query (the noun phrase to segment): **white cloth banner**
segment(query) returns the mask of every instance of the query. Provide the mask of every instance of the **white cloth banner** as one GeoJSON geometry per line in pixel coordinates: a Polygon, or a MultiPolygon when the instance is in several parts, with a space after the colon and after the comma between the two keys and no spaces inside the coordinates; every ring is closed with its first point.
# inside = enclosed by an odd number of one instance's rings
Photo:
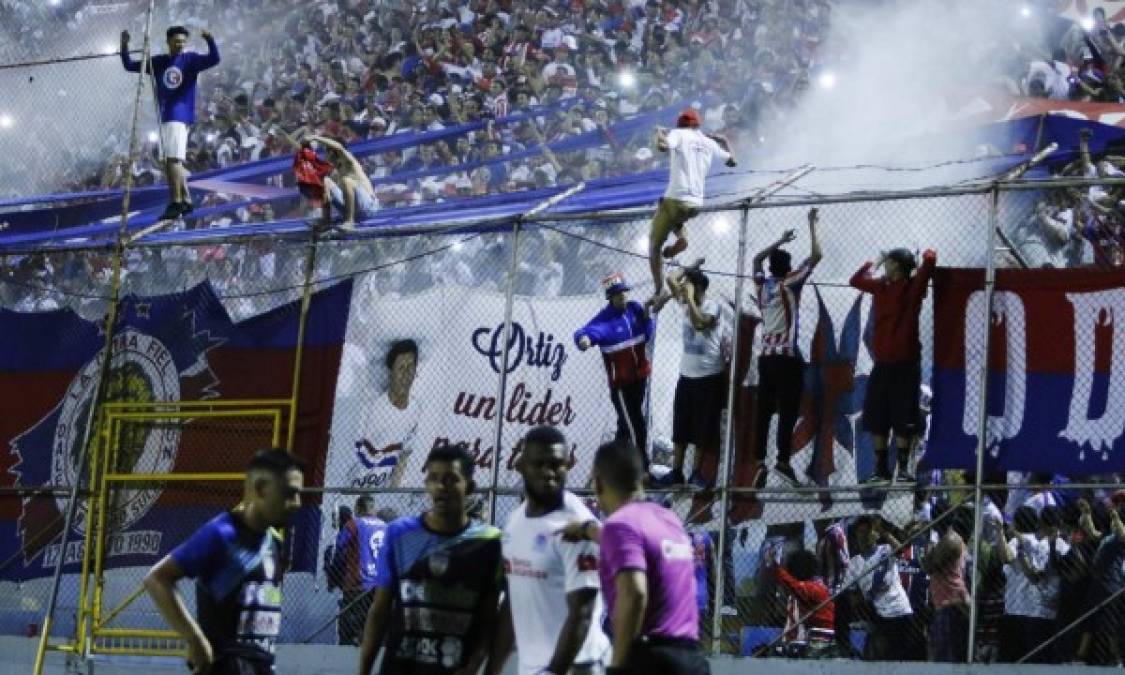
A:
{"type": "MultiPolygon", "coordinates": [[[[593,452],[597,445],[613,436],[616,419],[608,394],[604,367],[598,351],[578,352],[571,335],[603,306],[595,296],[551,299],[517,298],[514,305],[507,388],[504,402],[496,402],[502,364],[504,295],[461,286],[445,286],[406,298],[374,301],[366,293],[357,293],[349,320],[324,481],[325,488],[423,488],[423,463],[429,450],[441,442],[462,443],[477,459],[475,479],[479,486],[490,485],[498,414],[505,418],[499,485],[512,488],[521,484],[512,457],[517,441],[532,425],[547,424],[560,427],[568,438],[575,463],[569,481],[572,486],[588,485],[593,452]],[[409,392],[405,409],[394,406],[388,390],[404,384],[385,362],[389,348],[399,340],[414,340],[418,349],[416,376],[406,386],[409,392]]],[[[401,515],[426,508],[424,496],[375,495],[379,507],[392,507],[401,515]]],[[[326,514],[338,503],[354,503],[355,495],[325,497],[326,514]]]]}

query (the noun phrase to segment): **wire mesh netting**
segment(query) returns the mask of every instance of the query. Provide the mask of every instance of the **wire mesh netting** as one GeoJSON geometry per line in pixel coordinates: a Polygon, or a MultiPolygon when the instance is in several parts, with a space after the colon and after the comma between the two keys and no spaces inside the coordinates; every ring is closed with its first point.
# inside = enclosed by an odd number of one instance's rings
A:
{"type": "MultiPolygon", "coordinates": [[[[0,489],[0,521],[14,543],[0,560],[0,634],[36,635],[42,628],[57,562],[64,572],[51,632],[59,642],[88,634],[105,654],[179,650],[179,640],[134,632],[167,628],[140,584],[149,566],[209,519],[243,500],[240,481],[205,479],[205,474],[240,472],[254,449],[287,446],[308,463],[303,507],[288,534],[281,642],[358,644],[368,593],[339,569],[341,532],[364,509],[386,522],[429,508],[422,465],[430,448],[448,443],[464,447],[476,461],[472,515],[502,526],[521,502],[520,440],[533,425],[563,428],[571,448],[570,486],[593,506],[592,458],[597,445],[614,438],[636,442],[650,466],[649,495],[676,510],[692,536],[701,640],[707,651],[743,657],[1120,664],[1123,655],[1125,530],[1115,472],[1093,471],[1061,478],[1033,458],[1011,472],[995,470],[1046,385],[1025,376],[1031,336],[1017,268],[1118,269],[1123,261],[1117,184],[942,188],[910,195],[878,194],[779,199],[695,213],[674,238],[653,242],[649,212],[562,216],[372,231],[356,236],[291,228],[283,235],[224,236],[223,227],[275,221],[274,205],[216,190],[200,200],[202,214],[170,227],[188,242],[161,243],[159,236],[78,250],[65,233],[44,249],[0,257],[0,312],[29,331],[41,330],[50,368],[11,372],[25,414],[4,419],[10,441],[0,460],[13,486],[0,489]],[[984,276],[952,294],[963,301],[963,328],[949,332],[929,276],[917,282],[918,346],[904,358],[887,358],[865,264],[886,258],[927,276],[931,250],[941,268],[1003,268],[993,296],[984,276]],[[614,285],[654,321],[643,348],[653,367],[625,378],[584,329],[612,303],[605,290],[614,285]],[[127,417],[183,401],[258,401],[278,416],[127,417]],[[959,414],[945,414],[951,346],[938,337],[960,341],[959,414]],[[689,245],[657,274],[648,257],[682,236],[689,245]],[[103,403],[135,403],[114,426],[105,421],[103,403]],[[935,466],[942,442],[961,448],[958,461],[935,466]],[[63,538],[65,516],[77,483],[75,518],[63,538]],[[939,422],[963,434],[932,433],[939,422]]],[[[112,34],[146,32],[145,3],[117,1],[70,18],[24,2],[18,7],[73,38],[63,51],[44,35],[0,25],[1,90],[0,151],[21,161],[0,167],[0,199],[135,186],[134,196],[164,179],[152,86],[122,71],[112,34]],[[135,155],[124,126],[139,95],[135,155]],[[80,106],[83,119],[44,113],[80,106]]],[[[242,45],[222,3],[207,3],[194,18],[187,3],[173,3],[154,23],[211,23],[221,35],[228,67],[207,76],[207,105],[187,164],[200,170],[289,152],[264,122],[295,128],[321,104],[315,100],[262,105],[251,143],[241,143],[253,95],[236,74],[294,66],[242,45]]],[[[1047,341],[1074,345],[1070,423],[1063,431],[1083,465],[1107,465],[1125,422],[1125,390],[1118,386],[1117,295],[1100,288],[1068,298],[1075,325],[1047,327],[1047,341]]],[[[612,134],[614,145],[544,155],[508,175],[497,166],[388,187],[379,197],[388,207],[597,178],[620,157],[635,157],[631,171],[653,168],[647,128],[612,134]]],[[[483,162],[499,157],[503,147],[548,145],[535,118],[484,128],[483,162]]],[[[466,165],[473,128],[416,148],[418,164],[466,165]]],[[[547,112],[564,137],[609,129],[608,113],[547,112]]],[[[364,168],[378,180],[407,158],[395,150],[361,156],[364,168]]],[[[258,27],[281,27],[283,2],[264,2],[258,27]]],[[[448,122],[475,122],[479,111],[454,101],[448,122]]],[[[750,186],[728,182],[712,199],[749,198],[750,186]]],[[[64,209],[34,227],[54,231],[73,225],[64,209]]],[[[353,109],[328,105],[325,122],[340,125],[353,109]]],[[[434,111],[421,109],[412,127],[429,128],[434,111]]],[[[292,181],[274,174],[258,181],[278,189],[292,181]]],[[[0,230],[20,211],[0,206],[0,230]]],[[[1022,435],[1027,456],[1048,455],[1022,435]]],[[[747,184],[781,173],[747,172],[747,184]]],[[[80,211],[82,196],[57,198],[80,211]]]]}
{"type": "MultiPolygon", "coordinates": [[[[856,201],[818,200],[696,215],[684,229],[690,248],[663,271],[677,285],[690,278],[695,306],[714,316],[718,376],[706,399],[694,398],[699,433],[683,433],[682,386],[693,377],[691,304],[681,292],[656,311],[646,395],[632,430],[629,409],[615,406],[615,385],[597,353],[578,350],[573,334],[605,307],[604,281],[618,274],[640,305],[653,295],[648,218],[543,220],[525,224],[318,242],[253,239],[232,243],[130,247],[124,254],[118,314],[140,320],[162,294],[179,298],[206,282],[225,315],[235,323],[265,316],[296,326],[307,274],[314,292],[352,283],[329,419],[315,423],[298,409],[297,428],[318,425],[327,438],[323,459],[314,458],[304,516],[289,533],[297,561],[285,584],[283,642],[357,642],[363,596],[332,570],[337,534],[369,494],[381,519],[418,514],[428,507],[421,462],[435,443],[460,443],[478,460],[474,514],[502,525],[519,502],[523,484],[515,468],[520,438],[535,423],[561,426],[572,444],[571,489],[590,495],[592,453],[600,442],[624,435],[639,440],[651,459],[652,493],[687,521],[705,590],[698,597],[703,643],[712,650],[752,657],[855,658],[874,660],[965,660],[975,603],[974,661],[1117,662],[1116,521],[1112,476],[1090,476],[1090,487],[1060,488],[1043,472],[985,476],[981,534],[974,538],[974,471],[933,469],[926,463],[926,421],[901,442],[892,434],[885,453],[864,426],[864,404],[878,359],[872,343],[872,305],[849,284],[862,264],[898,247],[920,260],[932,248],[942,268],[986,265],[990,193],[856,201]],[[814,207],[820,258],[793,302],[795,343],[803,363],[799,393],[763,412],[759,401],[772,385],[761,358],[767,343],[755,272],[774,273],[768,249],[794,229],[794,240],[784,244],[797,271],[814,251],[809,222],[814,207]],[[882,463],[902,481],[891,486],[866,484],[882,463]]],[[[72,308],[97,336],[113,297],[111,251],[63,251],[5,257],[4,308],[24,314],[72,308]]],[[[144,527],[106,536],[110,565],[102,581],[101,608],[113,618],[101,627],[155,629],[162,625],[145,595],[127,603],[147,568],[129,565],[130,541],[145,547],[144,527]]],[[[219,420],[177,425],[177,456],[200,458],[207,471],[239,471],[248,449],[273,445],[268,423],[252,428],[219,420]],[[183,434],[197,435],[197,447],[185,453],[183,434]]],[[[241,487],[229,483],[163,484],[110,488],[107,504],[131,504],[148,493],[161,505],[200,512],[154,534],[170,542],[185,539],[203,517],[237,505],[241,487]]],[[[19,634],[37,631],[50,586],[40,577],[10,581],[4,631],[19,634]]],[[[927,417],[937,360],[933,293],[920,302],[919,409],[927,417]]],[[[79,509],[54,634],[74,635],[83,521],[79,509]]],[[[996,223],[1032,256],[1018,229],[1040,219],[1035,192],[1003,194],[996,223]]],[[[143,369],[121,356],[108,373],[106,401],[161,401],[137,389],[143,369]]],[[[216,384],[223,399],[286,398],[293,361],[275,361],[283,384],[270,388],[232,381],[216,384]]],[[[44,513],[60,519],[67,499],[5,495],[7,518],[23,523],[44,513]]],[[[46,572],[60,551],[35,543],[46,536],[25,538],[19,565],[35,557],[46,572]]],[[[983,356],[984,324],[966,320],[967,361],[983,356]]],[[[1100,371],[1106,344],[1097,335],[1078,366],[1100,371]]],[[[1001,381],[1008,405],[1029,395],[1016,380],[1001,381]]],[[[113,635],[100,644],[108,650],[137,647],[113,635]]],[[[1001,291],[994,311],[1015,312],[1001,291]]],[[[1102,416],[1111,427],[1121,409],[1107,406],[1102,416]]],[[[57,477],[62,489],[73,483],[73,469],[57,477]]],[[[162,433],[144,426],[132,429],[146,438],[162,433]]],[[[1013,264],[1011,251],[1001,251],[1000,264],[1013,264]]]]}

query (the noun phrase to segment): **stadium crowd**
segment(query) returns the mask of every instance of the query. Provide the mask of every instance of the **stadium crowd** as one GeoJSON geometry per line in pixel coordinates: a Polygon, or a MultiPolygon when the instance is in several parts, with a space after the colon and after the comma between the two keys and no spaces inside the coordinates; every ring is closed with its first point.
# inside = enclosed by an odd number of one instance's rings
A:
{"type": "MultiPolygon", "coordinates": [[[[686,101],[701,101],[705,125],[744,147],[758,142],[758,126],[783,113],[807,84],[832,7],[827,0],[752,2],[741,0],[620,0],[518,3],[495,0],[408,3],[344,0],[301,6],[279,0],[251,2],[173,2],[166,23],[215,30],[225,64],[200,82],[201,121],[190,136],[187,166],[193,173],[291,153],[288,138],[312,133],[351,142],[436,130],[484,117],[497,120],[524,110],[537,113],[524,123],[500,124],[412,149],[362,157],[383,206],[515,190],[646,170],[659,166],[648,131],[617,139],[610,127],[629,116],[686,101]],[[541,157],[398,181],[397,174],[491,160],[531,147],[544,147],[541,157]],[[606,135],[600,147],[555,154],[545,144],[592,131],[606,135]],[[744,72],[722,66],[733,55],[756,66],[744,72]]],[[[801,657],[853,655],[870,659],[961,661],[967,648],[968,598],[974,568],[980,572],[977,660],[1014,662],[1125,586],[1125,494],[1060,488],[1029,492],[1018,485],[1061,482],[1053,476],[999,477],[988,482],[1011,483],[1011,490],[987,494],[979,560],[973,561],[972,505],[963,490],[917,492],[914,518],[901,528],[877,515],[818,523],[811,551],[792,539],[760,542],[761,566],[744,590],[763,601],[748,620],[783,626],[783,653],[801,657]],[[850,635],[861,622],[868,628],[858,651],[850,635]],[[828,596],[853,583],[855,588],[821,608],[828,596]],[[943,525],[918,537],[913,533],[939,518],[943,525]]],[[[1014,266],[1123,265],[1121,189],[1095,188],[1048,193],[1029,218],[1010,227],[1014,266]]],[[[247,278],[301,278],[302,249],[222,245],[132,251],[128,269],[151,291],[184,287],[190,279],[209,277],[220,287],[247,278]]],[[[419,257],[433,242],[423,238],[378,242],[378,258],[413,260],[363,277],[381,297],[408,295],[445,282],[500,289],[505,269],[504,245],[481,236],[448,251],[419,257]]],[[[1096,24],[1064,58],[1033,64],[1025,84],[1029,95],[1121,102],[1122,28],[1096,24]]],[[[572,241],[545,230],[532,233],[524,244],[529,251],[517,282],[523,295],[552,296],[590,293],[613,251],[613,234],[588,231],[589,241],[572,241]]],[[[110,256],[27,255],[5,269],[2,305],[26,311],[57,309],[59,297],[38,287],[60,279],[74,280],[76,292],[111,273],[110,256]]],[[[1125,602],[1114,601],[1036,653],[1031,661],[1121,665],[1125,602]]],[[[141,162],[132,167],[119,155],[72,187],[79,189],[119,187],[130,170],[143,186],[161,180],[157,146],[148,142],[141,162]]],[[[1092,156],[1084,136],[1080,158],[1062,173],[1079,176],[1121,176],[1125,158],[1092,156]]],[[[194,227],[268,221],[285,215],[264,202],[194,227]]],[[[317,276],[349,275],[363,265],[342,253],[323,256],[317,276]]],[[[922,472],[920,482],[932,488],[972,483],[964,474],[922,472]]],[[[26,2],[0,0],[0,16],[29,18],[26,2]]],[[[244,298],[246,315],[261,311],[263,300],[244,298]]],[[[201,207],[233,199],[217,193],[202,198],[201,207]]]]}
{"type": "MultiPolygon", "coordinates": [[[[878,660],[965,662],[968,647],[970,591],[973,583],[973,503],[966,491],[917,493],[915,517],[899,527],[877,514],[817,522],[804,539],[816,543],[806,548],[797,537],[763,536],[736,543],[735,564],[740,608],[750,624],[785,626],[781,638],[766,651],[762,640],[757,655],[780,654],[804,658],[860,658],[878,660]],[[738,571],[740,550],[757,547],[745,557],[762,561],[755,570],[738,571]],[[836,600],[813,612],[833,593],[836,600]],[[930,521],[939,522],[933,529],[923,529],[930,521]]],[[[1052,475],[1035,475],[1029,480],[1049,487],[1033,490],[1014,488],[986,492],[977,572],[979,583],[974,661],[1012,663],[1026,657],[1029,663],[1121,665],[1125,605],[1117,594],[1125,585],[1121,572],[1125,563],[1125,491],[1069,489],[1064,485],[1051,486],[1052,475]]],[[[991,476],[988,481],[1003,483],[1005,476],[991,476]]]]}
{"type": "MultiPolygon", "coordinates": [[[[829,1],[749,2],[742,0],[617,0],[517,3],[492,0],[401,3],[330,1],[304,6],[264,0],[245,3],[172,3],[166,21],[196,30],[210,26],[223,53],[223,65],[200,79],[198,121],[189,140],[186,167],[194,173],[293,152],[284,135],[314,134],[351,142],[436,130],[482,118],[495,120],[536,108],[543,113],[521,123],[499,124],[418,147],[361,158],[384,206],[545,186],[657,168],[661,160],[651,148],[651,130],[617,138],[611,127],[637,113],[693,102],[704,107],[707,126],[738,143],[754,143],[759,126],[784,112],[806,86],[832,10],[829,1]],[[605,135],[602,144],[571,153],[544,151],[526,160],[397,181],[394,175],[485,161],[592,131],[605,135]],[[731,58],[754,63],[752,70],[723,67],[731,58]]],[[[119,153],[71,188],[81,189],[120,187],[130,167],[119,153]]],[[[157,144],[149,141],[132,172],[141,186],[160,180],[157,144]]],[[[203,206],[225,199],[209,195],[203,206]]]]}
{"type": "MultiPolygon", "coordinates": [[[[1009,91],[1035,98],[1093,103],[1125,104],[1125,23],[1109,25],[1104,7],[1095,7],[1088,19],[1080,23],[1048,15],[1044,25],[1044,42],[1038,45],[1041,55],[1030,62],[1022,81],[1008,83],[1009,91]]],[[[1094,187],[1084,190],[1060,190],[1047,195],[1037,204],[1035,215],[1014,228],[1014,241],[1024,264],[1030,267],[1070,267],[1089,264],[1118,267],[1125,264],[1125,213],[1122,209],[1121,187],[1094,187]]],[[[1090,178],[1119,178],[1125,175],[1125,158],[1109,152],[1093,157],[1088,146],[1089,132],[1082,136],[1080,159],[1057,171],[1057,175],[1090,178]]]]}

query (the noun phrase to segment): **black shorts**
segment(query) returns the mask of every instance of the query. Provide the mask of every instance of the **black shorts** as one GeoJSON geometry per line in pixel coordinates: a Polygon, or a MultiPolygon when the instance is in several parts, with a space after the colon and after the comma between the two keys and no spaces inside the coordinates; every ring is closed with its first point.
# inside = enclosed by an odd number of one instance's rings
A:
{"type": "Polygon", "coordinates": [[[709,663],[700,650],[697,644],[687,641],[678,641],[674,640],[650,642],[645,640],[636,641],[630,650],[627,666],[623,671],[631,675],[710,675],[709,663]]]}
{"type": "Polygon", "coordinates": [[[876,362],[868,380],[863,407],[862,425],[864,430],[879,436],[886,436],[893,429],[898,437],[912,437],[918,434],[921,428],[921,414],[919,403],[921,380],[921,368],[919,362],[891,363],[880,363],[876,362]]]}
{"type": "Polygon", "coordinates": [[[698,447],[710,446],[719,442],[722,410],[726,407],[728,388],[728,379],[724,372],[700,378],[691,378],[680,376],[675,391],[673,417],[673,442],[680,444],[694,444],[698,447]]]}
{"type": "Polygon", "coordinates": [[[275,671],[273,662],[256,658],[253,658],[235,653],[224,653],[216,656],[211,668],[207,671],[208,675],[274,675],[275,671]]]}
{"type": "Polygon", "coordinates": [[[353,591],[344,591],[339,603],[340,611],[338,618],[338,644],[359,646],[362,640],[363,630],[368,612],[373,602],[375,592],[353,591]]]}

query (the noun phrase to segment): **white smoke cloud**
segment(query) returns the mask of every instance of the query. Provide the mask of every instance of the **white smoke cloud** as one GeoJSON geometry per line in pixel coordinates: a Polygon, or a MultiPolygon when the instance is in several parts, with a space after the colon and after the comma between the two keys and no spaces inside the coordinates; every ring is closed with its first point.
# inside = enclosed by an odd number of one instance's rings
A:
{"type": "MultiPolygon", "coordinates": [[[[1019,42],[1033,42],[1038,24],[1021,17],[1019,5],[1002,0],[900,0],[883,3],[841,3],[833,13],[830,32],[819,54],[831,65],[814,73],[798,108],[762,131],[772,142],[765,155],[754,160],[756,166],[787,167],[808,163],[818,166],[887,165],[920,165],[973,157],[981,153],[978,140],[957,122],[972,109],[975,96],[990,89],[1005,94],[1003,74],[1016,72],[1032,58],[1023,55],[1019,42]]],[[[951,182],[981,175],[982,165],[968,165],[904,176],[857,172],[843,177],[814,174],[801,185],[828,192],[845,192],[856,187],[919,187],[951,182]]]]}

